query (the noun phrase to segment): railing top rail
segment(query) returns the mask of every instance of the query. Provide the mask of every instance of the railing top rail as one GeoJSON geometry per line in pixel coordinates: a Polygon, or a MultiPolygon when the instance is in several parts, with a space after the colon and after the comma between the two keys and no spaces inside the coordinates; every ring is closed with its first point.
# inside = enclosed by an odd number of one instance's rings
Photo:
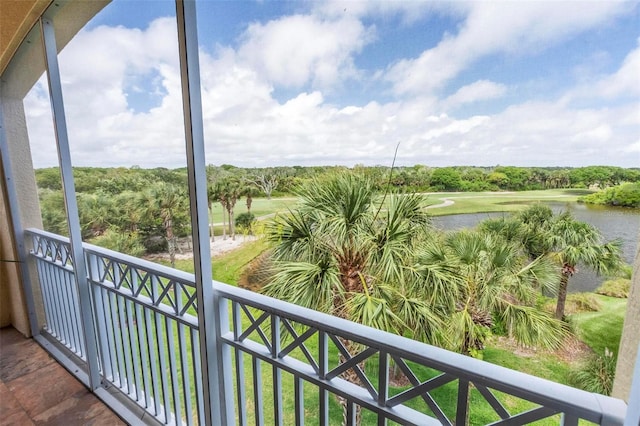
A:
{"type": "MultiPolygon", "coordinates": [[[[94,254],[123,263],[131,265],[135,265],[135,267],[175,281],[180,282],[188,286],[194,287],[195,278],[193,274],[174,269],[163,265],[115,251],[84,242],[83,247],[85,252],[94,254]]],[[[69,243],[69,239],[65,237],[45,231],[33,228],[29,228],[24,231],[28,233],[41,236],[64,243],[69,243]]]]}
{"type": "Polygon", "coordinates": [[[609,424],[607,419],[613,420],[613,424],[622,424],[626,410],[626,404],[621,400],[585,391],[496,365],[391,333],[386,332],[250,291],[214,281],[214,289],[224,297],[262,310],[366,345],[417,363],[428,366],[494,389],[575,415],[600,424],[609,424]]]}

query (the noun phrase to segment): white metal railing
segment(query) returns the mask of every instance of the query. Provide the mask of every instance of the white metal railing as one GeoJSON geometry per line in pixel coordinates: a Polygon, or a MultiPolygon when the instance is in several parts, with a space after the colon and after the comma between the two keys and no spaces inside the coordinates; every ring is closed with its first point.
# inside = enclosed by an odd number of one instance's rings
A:
{"type": "MultiPolygon", "coordinates": [[[[502,424],[527,424],[547,417],[552,424],[576,424],[582,419],[598,424],[622,425],[627,406],[620,400],[583,391],[511,370],[224,284],[213,282],[213,289],[229,308],[231,319],[229,328],[216,343],[232,351],[231,364],[225,366],[225,379],[234,385],[234,395],[225,395],[236,417],[229,423],[246,424],[302,424],[306,421],[326,425],[340,423],[345,415],[350,425],[361,415],[363,424],[502,424]]],[[[116,387],[161,423],[202,424],[206,402],[202,394],[203,377],[200,373],[197,303],[193,275],[84,243],[88,282],[91,288],[93,326],[96,334],[102,380],[116,387]]],[[[84,356],[77,337],[79,316],[75,314],[74,281],[68,275],[75,273],[66,238],[30,228],[33,245],[32,256],[37,263],[47,322],[43,330],[77,356],[84,356]]]]}

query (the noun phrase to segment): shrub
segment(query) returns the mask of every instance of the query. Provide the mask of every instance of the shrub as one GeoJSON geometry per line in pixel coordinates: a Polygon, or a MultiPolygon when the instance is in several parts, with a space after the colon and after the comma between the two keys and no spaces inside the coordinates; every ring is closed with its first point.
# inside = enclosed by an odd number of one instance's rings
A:
{"type": "Polygon", "coordinates": [[[599,311],[601,306],[600,303],[594,295],[593,293],[570,293],[567,298],[567,304],[573,305],[575,312],[595,312],[599,311]]]}
{"type": "Polygon", "coordinates": [[[91,240],[91,243],[109,249],[134,256],[140,256],[145,253],[145,247],[141,244],[140,239],[137,233],[122,233],[109,229],[101,235],[91,240]]]}
{"type": "Polygon", "coordinates": [[[595,204],[605,204],[615,206],[629,207],[636,208],[640,207],[640,183],[627,183],[602,190],[598,192],[581,198],[582,201],[595,204]]]}
{"type": "Polygon", "coordinates": [[[630,279],[622,278],[618,278],[605,281],[600,287],[595,290],[595,293],[607,296],[619,298],[628,298],[630,290],[630,279]]]}
{"type": "MultiPolygon", "coordinates": [[[[599,311],[601,307],[600,303],[593,293],[585,292],[587,293],[569,293],[566,300],[565,313],[569,315],[584,312],[595,312],[599,311]]],[[[555,298],[542,297],[538,301],[536,305],[539,308],[549,313],[554,313],[557,302],[555,298]]]]}
{"type": "Polygon", "coordinates": [[[253,214],[245,212],[238,215],[235,220],[235,224],[237,228],[241,230],[245,230],[252,234],[253,226],[256,221],[255,217],[253,214]]]}
{"type": "Polygon", "coordinates": [[[570,380],[574,386],[587,391],[607,395],[611,394],[617,361],[612,352],[605,348],[605,355],[594,354],[587,359],[581,366],[570,375],[570,380]]]}
{"type": "Polygon", "coordinates": [[[164,252],[168,250],[168,244],[166,239],[162,236],[154,235],[156,236],[149,236],[143,240],[143,245],[147,253],[157,253],[164,252]]]}

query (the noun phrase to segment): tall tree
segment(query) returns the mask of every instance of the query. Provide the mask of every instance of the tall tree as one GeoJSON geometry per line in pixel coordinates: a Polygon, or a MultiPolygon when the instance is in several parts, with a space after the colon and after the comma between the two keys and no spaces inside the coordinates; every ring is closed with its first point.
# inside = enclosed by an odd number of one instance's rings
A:
{"type": "Polygon", "coordinates": [[[263,191],[270,201],[272,192],[277,188],[278,184],[278,176],[274,173],[264,173],[256,176],[253,181],[255,185],[263,191]]]}
{"type": "MultiPolygon", "coordinates": [[[[272,281],[264,287],[265,294],[377,328],[433,342],[442,326],[442,320],[424,299],[424,295],[432,293],[429,289],[430,280],[421,279],[413,270],[411,260],[419,242],[427,238],[428,217],[423,209],[424,199],[418,194],[390,196],[387,208],[382,209],[369,180],[353,174],[341,173],[322,179],[314,179],[301,189],[299,206],[287,215],[277,217],[267,228],[267,238],[274,243],[274,273],[272,281]]],[[[342,343],[348,352],[354,355],[356,345],[343,339],[342,343]]],[[[357,374],[351,370],[344,374],[347,380],[358,384],[357,374]]]]}
{"type": "Polygon", "coordinates": [[[176,227],[183,223],[177,223],[180,219],[184,220],[187,215],[188,204],[185,191],[176,185],[159,182],[151,186],[143,195],[142,201],[146,209],[148,216],[160,218],[168,245],[171,266],[175,268],[175,256],[177,239],[176,236],[176,227]]]}
{"type": "Polygon", "coordinates": [[[621,263],[621,246],[620,241],[615,241],[604,243],[602,236],[598,229],[589,224],[575,220],[570,213],[566,212],[559,215],[553,222],[550,229],[550,240],[553,246],[554,255],[561,267],[561,277],[555,314],[558,319],[563,319],[568,287],[568,280],[577,270],[577,264],[581,263],[591,268],[599,274],[613,272],[619,268],[621,263]]]}

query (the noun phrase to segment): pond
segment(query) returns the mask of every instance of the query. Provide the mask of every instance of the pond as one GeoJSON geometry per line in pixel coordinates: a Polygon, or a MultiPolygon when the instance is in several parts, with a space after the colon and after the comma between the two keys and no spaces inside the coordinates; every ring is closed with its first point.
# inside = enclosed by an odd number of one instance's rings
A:
{"type": "MultiPolygon", "coordinates": [[[[640,238],[640,210],[591,205],[579,203],[565,203],[553,202],[547,204],[557,213],[563,211],[570,211],[577,220],[583,221],[597,227],[602,233],[606,241],[619,238],[622,242],[623,259],[629,264],[633,263],[636,253],[640,238]]],[[[452,230],[476,226],[481,221],[488,218],[497,218],[509,215],[511,213],[475,213],[467,214],[432,217],[432,222],[435,227],[444,230],[452,230]]],[[[602,283],[603,279],[585,267],[579,267],[579,271],[569,280],[569,291],[573,292],[588,291],[593,291],[602,283]]]]}

